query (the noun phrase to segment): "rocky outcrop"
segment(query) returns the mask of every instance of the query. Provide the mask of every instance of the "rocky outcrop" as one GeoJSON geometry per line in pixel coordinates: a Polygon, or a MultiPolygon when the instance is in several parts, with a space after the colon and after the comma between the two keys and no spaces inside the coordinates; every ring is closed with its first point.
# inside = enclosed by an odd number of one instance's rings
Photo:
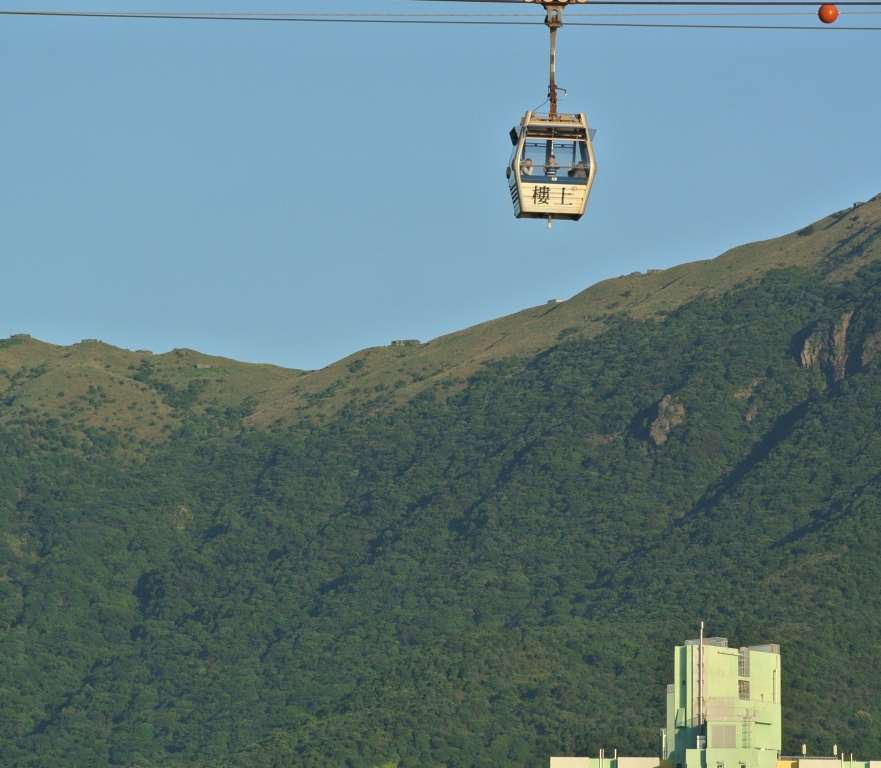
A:
{"type": "Polygon", "coordinates": [[[750,384],[750,385],[734,393],[734,398],[740,400],[750,400],[754,394],[756,389],[761,382],[761,379],[754,379],[750,384]]]}
{"type": "Polygon", "coordinates": [[[756,394],[756,391],[762,380],[757,378],[752,381],[747,387],[737,391],[733,395],[735,399],[745,401],[748,406],[744,416],[745,421],[750,422],[758,415],[759,409],[759,405],[756,394]]]}
{"type": "Polygon", "coordinates": [[[838,381],[843,380],[845,375],[845,368],[847,361],[847,350],[846,346],[847,338],[847,332],[854,313],[851,311],[842,315],[838,322],[834,326],[831,339],[832,343],[831,348],[832,358],[830,362],[833,380],[838,381]]]}
{"type": "Polygon", "coordinates": [[[801,353],[800,358],[801,365],[806,368],[812,366],[819,358],[821,352],[826,349],[826,342],[827,334],[816,332],[804,341],[804,347],[801,353]]]}
{"type": "Polygon", "coordinates": [[[674,402],[672,396],[668,394],[660,401],[656,418],[651,424],[649,430],[649,436],[654,445],[660,447],[667,439],[667,435],[670,430],[682,423],[685,415],[685,410],[682,404],[674,402]]]}
{"type": "Polygon", "coordinates": [[[854,312],[850,311],[842,314],[832,327],[819,328],[806,339],[800,355],[800,363],[806,368],[818,363],[831,382],[837,382],[843,380],[845,376],[848,357],[847,346],[847,334],[854,312]]]}

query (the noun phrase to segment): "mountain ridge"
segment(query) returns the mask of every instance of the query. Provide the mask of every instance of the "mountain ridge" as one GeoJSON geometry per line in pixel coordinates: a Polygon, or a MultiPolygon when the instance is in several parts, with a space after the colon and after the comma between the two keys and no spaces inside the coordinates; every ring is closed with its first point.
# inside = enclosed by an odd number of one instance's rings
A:
{"type": "Polygon", "coordinates": [[[7,408],[0,421],[13,419],[23,407],[90,428],[104,430],[135,427],[136,443],[162,441],[174,424],[173,409],[152,389],[134,380],[146,360],[155,370],[155,380],[164,386],[182,390],[195,385],[208,408],[237,409],[243,400],[256,400],[247,419],[261,429],[273,424],[288,426],[307,418],[326,418],[346,407],[394,408],[438,382],[453,393],[483,365],[512,356],[531,357],[564,341],[597,336],[623,317],[660,319],[693,299],[720,294],[772,270],[793,266],[825,270],[825,279],[842,279],[877,255],[870,248],[881,227],[881,194],[866,203],[831,214],[791,234],[734,248],[715,258],[601,281],[561,303],[539,305],[439,337],[419,346],[363,348],[321,369],[310,371],[239,362],[182,348],[159,354],[124,350],[89,340],[64,348],[19,335],[0,342],[0,388],[4,385],[7,408]],[[36,378],[34,370],[45,372],[36,378]]]}

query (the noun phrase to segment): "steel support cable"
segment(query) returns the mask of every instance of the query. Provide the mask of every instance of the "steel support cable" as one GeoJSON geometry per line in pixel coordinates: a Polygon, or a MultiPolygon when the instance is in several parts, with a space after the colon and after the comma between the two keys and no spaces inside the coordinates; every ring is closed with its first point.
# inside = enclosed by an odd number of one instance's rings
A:
{"type": "MultiPolygon", "coordinates": [[[[529,26],[543,25],[543,21],[525,21],[477,18],[468,20],[460,18],[424,18],[403,18],[395,17],[369,18],[350,16],[321,17],[299,14],[244,14],[144,12],[0,10],[1,16],[133,19],[227,21],[254,21],[300,23],[314,23],[434,25],[529,26]]],[[[740,29],[855,31],[881,31],[881,27],[838,26],[830,27],[748,24],[699,24],[636,22],[582,21],[569,20],[565,26],[629,27],[650,28],[740,29]]],[[[626,4],[701,5],[804,5],[799,2],[777,3],[706,3],[657,2],[653,3],[630,3],[626,4]]],[[[858,5],[881,6],[881,2],[862,2],[858,5]]],[[[625,4],[619,1],[605,4],[625,4]]],[[[588,14],[579,14],[583,19],[588,14]]]]}
{"type": "Polygon", "coordinates": [[[614,22],[568,22],[567,26],[625,27],[650,28],[708,29],[772,30],[795,31],[826,31],[830,32],[857,31],[881,31],[881,27],[855,26],[840,26],[828,27],[785,25],[712,24],[686,24],[664,23],[614,22]]]}
{"type": "Polygon", "coordinates": [[[294,22],[299,23],[353,23],[376,24],[433,24],[458,25],[542,25],[542,21],[505,21],[493,19],[477,19],[471,20],[438,18],[432,15],[425,18],[361,18],[344,15],[338,18],[321,18],[299,14],[235,14],[213,13],[139,12],[105,11],[49,11],[27,10],[0,10],[0,16],[84,18],[139,19],[174,20],[294,22]]]}
{"type": "MultiPolygon", "coordinates": [[[[817,0],[642,0],[590,0],[589,6],[656,6],[711,7],[776,7],[799,6],[815,8],[822,3],[817,0]]],[[[834,5],[842,7],[871,6],[881,6],[881,0],[842,0],[834,5]]],[[[462,2],[472,3],[479,2],[489,2],[522,3],[524,0],[404,0],[408,2],[432,2],[439,3],[462,2]]],[[[586,6],[579,4],[565,7],[569,13],[586,6]]],[[[539,2],[534,5],[541,7],[539,2]]]]}
{"type": "MultiPolygon", "coordinates": [[[[568,18],[588,18],[613,16],[620,17],[695,17],[699,16],[716,17],[745,16],[807,16],[816,17],[816,11],[764,11],[696,12],[680,11],[676,12],[595,13],[591,14],[570,14],[568,18]]],[[[881,10],[871,11],[857,11],[847,11],[847,16],[856,15],[881,15],[881,10]]]]}
{"type": "MultiPolygon", "coordinates": [[[[387,13],[383,14],[336,13],[249,13],[159,12],[164,19],[171,16],[175,18],[192,19],[202,18],[215,19],[222,17],[237,20],[266,19],[271,20],[300,19],[343,19],[350,20],[373,19],[474,19],[478,18],[505,19],[532,19],[537,24],[541,24],[535,13],[499,14],[477,14],[420,13],[410,14],[387,13]]],[[[570,11],[566,19],[608,17],[695,17],[699,16],[716,17],[743,16],[817,16],[814,11],[717,11],[705,12],[693,11],[598,13],[570,11]]],[[[133,15],[139,18],[154,16],[154,12],[119,12],[120,14],[133,15]]],[[[69,12],[59,11],[64,15],[102,15],[108,12],[69,12]]],[[[881,14],[881,10],[875,11],[850,11],[848,15],[860,15],[881,14]]],[[[20,13],[41,13],[23,11],[20,13]]]]}
{"type": "MultiPolygon", "coordinates": [[[[396,19],[403,18],[449,18],[456,19],[460,18],[523,19],[538,19],[537,13],[328,13],[318,13],[298,12],[294,13],[212,12],[194,12],[108,11],[47,11],[51,13],[80,13],[91,14],[114,13],[140,15],[158,14],[185,17],[217,16],[240,18],[319,18],[352,18],[357,19],[388,18],[396,19]]],[[[578,10],[569,10],[568,18],[596,15],[586,10],[585,6],[580,6],[578,10]]],[[[17,10],[10,12],[31,13],[43,13],[43,11],[25,10],[17,10]]],[[[771,13],[794,13],[813,14],[811,11],[770,12],[771,13]]],[[[643,15],[643,12],[629,12],[633,15],[643,15]]],[[[724,15],[731,12],[720,11],[718,15],[724,15]]],[[[747,13],[762,14],[761,10],[747,13]]],[[[881,5],[880,0],[872,5],[881,5]]]]}

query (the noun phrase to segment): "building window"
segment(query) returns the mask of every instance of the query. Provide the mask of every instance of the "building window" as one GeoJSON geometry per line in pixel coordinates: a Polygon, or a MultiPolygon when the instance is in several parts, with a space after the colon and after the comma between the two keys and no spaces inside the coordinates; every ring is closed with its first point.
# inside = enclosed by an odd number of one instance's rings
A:
{"type": "Polygon", "coordinates": [[[738,664],[739,668],[738,673],[740,677],[750,677],[750,652],[748,648],[743,647],[739,649],[739,657],[738,664]]]}
{"type": "Polygon", "coordinates": [[[744,700],[750,700],[750,682],[747,680],[738,680],[738,691],[739,699],[744,700]]]}

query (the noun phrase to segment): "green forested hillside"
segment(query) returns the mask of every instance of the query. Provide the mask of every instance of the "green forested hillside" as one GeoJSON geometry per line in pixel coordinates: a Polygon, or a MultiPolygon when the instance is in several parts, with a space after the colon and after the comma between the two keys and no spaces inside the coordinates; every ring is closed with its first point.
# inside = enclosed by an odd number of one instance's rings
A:
{"type": "MultiPolygon", "coordinates": [[[[863,758],[881,755],[881,201],[831,217],[790,237],[753,246],[741,280],[710,281],[728,268],[708,261],[667,282],[682,293],[604,309],[561,329],[533,324],[529,344],[475,362],[469,375],[454,376],[457,354],[434,352],[435,373],[394,386],[402,358],[374,353],[386,366],[369,388],[349,378],[331,393],[294,391],[302,373],[265,370],[249,390],[247,370],[230,363],[205,386],[186,366],[133,353],[92,367],[142,406],[154,406],[154,432],[127,422],[124,408],[100,424],[99,389],[56,412],[41,376],[69,374],[62,349],[52,361],[38,342],[0,341],[8,385],[0,416],[0,764],[14,766],[187,765],[220,766],[543,766],[550,754],[594,754],[600,746],[632,754],[654,753],[674,644],[694,635],[698,620],[736,645],[779,641],[783,653],[784,751],[837,744],[863,758]]],[[[371,366],[368,352],[344,362],[347,377],[371,366]]],[[[622,303],[634,297],[633,278],[617,284],[622,303]]]]}

